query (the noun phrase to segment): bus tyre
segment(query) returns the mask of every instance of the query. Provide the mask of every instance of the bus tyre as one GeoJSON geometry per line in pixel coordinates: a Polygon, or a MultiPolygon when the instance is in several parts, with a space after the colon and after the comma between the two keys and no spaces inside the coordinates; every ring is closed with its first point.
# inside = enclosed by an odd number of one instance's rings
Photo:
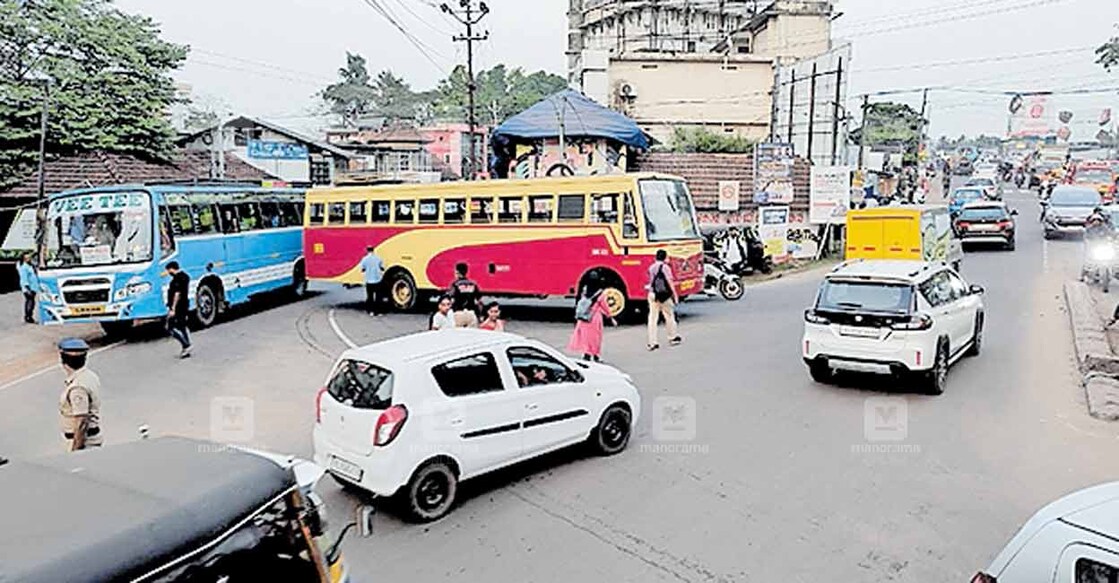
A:
{"type": "Polygon", "coordinates": [[[433,460],[420,467],[403,489],[400,500],[406,517],[409,521],[420,523],[429,522],[439,519],[449,512],[456,499],[458,483],[458,478],[455,472],[447,462],[440,460],[433,460]]]}
{"type": "Polygon", "coordinates": [[[219,301],[217,293],[209,282],[204,282],[199,285],[196,292],[195,305],[195,322],[199,328],[206,328],[212,326],[216,321],[219,309],[219,301]]]}
{"type": "Polygon", "coordinates": [[[307,294],[308,282],[306,277],[304,264],[301,262],[296,264],[293,274],[293,280],[291,290],[292,295],[298,299],[304,298],[307,294]]]}
{"type": "Polygon", "coordinates": [[[398,271],[389,278],[388,288],[390,301],[395,309],[401,311],[407,311],[412,309],[415,305],[417,301],[417,290],[415,282],[412,276],[405,271],[398,271]]]}

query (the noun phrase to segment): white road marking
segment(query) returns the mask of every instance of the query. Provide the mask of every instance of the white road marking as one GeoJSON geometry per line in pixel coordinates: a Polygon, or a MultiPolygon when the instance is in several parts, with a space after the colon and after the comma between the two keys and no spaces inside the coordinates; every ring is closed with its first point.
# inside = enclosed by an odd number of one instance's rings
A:
{"type": "Polygon", "coordinates": [[[331,308],[328,313],[328,320],[333,331],[340,340],[350,348],[356,348],[358,345],[346,335],[336,321],[335,309],[331,308]]]}
{"type": "MultiPolygon", "coordinates": [[[[59,365],[52,365],[28,374],[0,386],[0,391],[13,387],[24,382],[38,377],[46,373],[57,369],[59,365]]],[[[121,345],[125,341],[118,341],[113,343],[90,351],[89,355],[95,355],[121,345]]]]}

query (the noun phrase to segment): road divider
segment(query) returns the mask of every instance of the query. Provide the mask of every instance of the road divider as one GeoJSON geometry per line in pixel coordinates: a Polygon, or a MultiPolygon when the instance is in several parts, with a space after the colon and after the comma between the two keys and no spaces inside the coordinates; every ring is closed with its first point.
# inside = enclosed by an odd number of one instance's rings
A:
{"type": "Polygon", "coordinates": [[[1110,421],[1119,420],[1119,359],[1113,351],[1107,336],[1106,324],[1097,310],[1088,285],[1077,280],[1064,284],[1064,296],[1070,321],[1078,367],[1083,377],[1083,385],[1086,392],[1089,414],[1096,418],[1110,421]]]}

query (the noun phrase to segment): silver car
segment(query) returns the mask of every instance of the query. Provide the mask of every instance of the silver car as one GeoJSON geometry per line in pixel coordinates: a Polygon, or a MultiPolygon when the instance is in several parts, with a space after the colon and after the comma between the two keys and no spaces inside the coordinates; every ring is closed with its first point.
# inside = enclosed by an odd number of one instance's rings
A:
{"type": "Polygon", "coordinates": [[[1084,229],[1087,219],[1095,209],[1103,203],[1101,197],[1095,189],[1079,186],[1063,185],[1055,188],[1049,198],[1042,201],[1042,220],[1045,238],[1050,239],[1059,234],[1067,232],[1080,232],[1084,229]]]}

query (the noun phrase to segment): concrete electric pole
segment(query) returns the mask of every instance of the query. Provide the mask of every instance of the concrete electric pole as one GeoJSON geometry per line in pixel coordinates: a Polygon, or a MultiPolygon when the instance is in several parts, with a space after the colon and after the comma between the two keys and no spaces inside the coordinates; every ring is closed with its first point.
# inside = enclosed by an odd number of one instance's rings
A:
{"type": "Polygon", "coordinates": [[[465,27],[466,34],[453,36],[453,40],[457,42],[465,42],[467,47],[467,71],[469,146],[466,180],[473,180],[477,174],[476,127],[475,94],[477,89],[473,65],[473,43],[486,40],[489,36],[488,31],[479,36],[474,34],[474,28],[489,12],[488,6],[483,2],[479,1],[476,9],[473,4],[473,0],[459,0],[458,4],[461,10],[452,10],[450,6],[445,3],[441,5],[442,11],[451,15],[465,27]]]}

